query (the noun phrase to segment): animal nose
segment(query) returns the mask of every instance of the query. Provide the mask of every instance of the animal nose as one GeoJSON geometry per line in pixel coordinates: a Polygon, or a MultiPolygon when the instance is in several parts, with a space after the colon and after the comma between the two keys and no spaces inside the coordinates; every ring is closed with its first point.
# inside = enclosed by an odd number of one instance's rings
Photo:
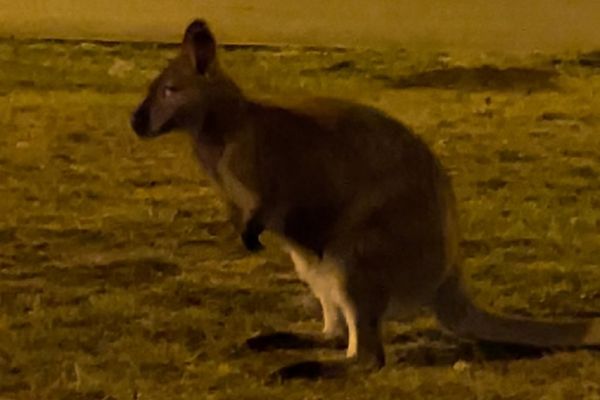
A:
{"type": "Polygon", "coordinates": [[[149,115],[146,107],[144,103],[138,107],[135,112],[131,114],[130,123],[132,128],[137,135],[141,136],[145,136],[148,134],[149,120],[149,115]]]}

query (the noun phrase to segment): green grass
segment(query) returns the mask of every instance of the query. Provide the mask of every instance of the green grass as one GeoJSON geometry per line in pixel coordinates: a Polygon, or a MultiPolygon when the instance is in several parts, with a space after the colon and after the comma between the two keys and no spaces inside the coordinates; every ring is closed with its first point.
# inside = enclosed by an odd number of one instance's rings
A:
{"type": "MultiPolygon", "coordinates": [[[[274,247],[258,255],[248,255],[225,219],[224,210],[195,161],[185,135],[172,135],[152,141],[139,141],[127,126],[130,112],[143,96],[148,82],[175,50],[149,45],[3,41],[0,50],[0,399],[440,399],[596,399],[600,397],[600,354],[590,351],[555,353],[538,358],[498,357],[478,353],[451,339],[439,336],[429,315],[409,323],[390,323],[385,330],[388,365],[378,373],[313,382],[265,383],[265,376],[285,364],[306,359],[342,357],[342,352],[312,350],[253,353],[243,347],[244,340],[259,331],[279,330],[319,331],[319,313],[306,288],[297,281],[289,261],[274,247]]],[[[405,121],[433,147],[453,176],[460,207],[466,271],[481,304],[505,313],[562,319],[600,315],[600,70],[579,66],[576,55],[530,55],[521,57],[405,51],[227,48],[222,52],[223,63],[248,93],[264,95],[331,94],[374,105],[405,121]]]]}

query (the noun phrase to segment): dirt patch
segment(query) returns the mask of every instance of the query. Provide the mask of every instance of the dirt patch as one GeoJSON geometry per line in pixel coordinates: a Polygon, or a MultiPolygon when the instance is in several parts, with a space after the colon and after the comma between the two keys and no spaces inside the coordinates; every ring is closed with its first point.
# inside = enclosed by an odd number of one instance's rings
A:
{"type": "Polygon", "coordinates": [[[554,70],[537,69],[520,67],[499,68],[495,66],[485,65],[478,67],[464,67],[460,66],[415,73],[397,78],[379,77],[387,82],[388,87],[400,89],[415,88],[431,88],[476,91],[487,91],[491,90],[502,91],[512,91],[516,90],[529,92],[545,90],[554,90],[558,88],[555,80],[559,74],[554,70]]]}
{"type": "Polygon", "coordinates": [[[78,286],[82,284],[95,286],[104,285],[127,288],[142,285],[159,282],[163,280],[181,274],[181,268],[176,264],[156,259],[130,259],[128,260],[119,260],[103,264],[89,265],[79,265],[67,268],[48,266],[43,269],[43,275],[48,282],[63,286],[78,286]]]}
{"type": "Polygon", "coordinates": [[[498,177],[494,177],[487,180],[484,180],[477,182],[477,187],[482,190],[487,190],[496,191],[502,189],[508,185],[508,181],[502,178],[498,177]]]}
{"type": "Polygon", "coordinates": [[[579,64],[580,65],[585,67],[596,68],[600,68],[600,50],[584,53],[579,56],[577,60],[579,64]]]}
{"type": "Polygon", "coordinates": [[[503,149],[498,151],[497,152],[498,158],[500,162],[505,163],[512,163],[533,162],[539,159],[538,157],[528,154],[514,150],[503,149]]]}

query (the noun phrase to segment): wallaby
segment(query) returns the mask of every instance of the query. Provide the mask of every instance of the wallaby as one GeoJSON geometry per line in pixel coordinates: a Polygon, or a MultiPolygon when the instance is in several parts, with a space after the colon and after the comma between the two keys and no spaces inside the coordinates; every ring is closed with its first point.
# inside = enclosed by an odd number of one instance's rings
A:
{"type": "Polygon", "coordinates": [[[234,223],[240,230],[243,242],[251,250],[261,249],[259,235],[265,229],[281,237],[301,279],[306,281],[321,303],[324,322],[323,333],[330,337],[348,335],[347,356],[363,365],[379,367],[384,364],[384,351],[380,332],[383,314],[391,306],[402,315],[412,314],[423,306],[431,306],[442,326],[461,337],[542,347],[600,345],[600,323],[598,319],[568,322],[539,321],[493,314],[476,306],[466,289],[460,273],[459,240],[455,199],[449,177],[426,144],[402,124],[376,109],[348,101],[325,98],[311,98],[288,105],[272,104],[251,99],[225,74],[218,63],[216,40],[204,20],[195,20],[186,28],[180,53],[152,83],[146,98],[132,115],[132,128],[142,138],[154,137],[180,128],[192,134],[201,165],[233,209],[234,223]]]}

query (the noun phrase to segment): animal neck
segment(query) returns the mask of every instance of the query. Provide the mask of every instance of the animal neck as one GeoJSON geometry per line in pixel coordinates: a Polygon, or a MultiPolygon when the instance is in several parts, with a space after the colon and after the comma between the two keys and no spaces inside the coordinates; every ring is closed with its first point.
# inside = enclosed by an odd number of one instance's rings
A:
{"type": "Polygon", "coordinates": [[[227,144],[231,142],[234,138],[247,125],[247,116],[248,102],[241,90],[234,82],[225,76],[216,80],[210,90],[207,107],[201,124],[193,130],[193,134],[196,145],[197,154],[206,171],[213,179],[217,179],[217,166],[227,144]]]}

